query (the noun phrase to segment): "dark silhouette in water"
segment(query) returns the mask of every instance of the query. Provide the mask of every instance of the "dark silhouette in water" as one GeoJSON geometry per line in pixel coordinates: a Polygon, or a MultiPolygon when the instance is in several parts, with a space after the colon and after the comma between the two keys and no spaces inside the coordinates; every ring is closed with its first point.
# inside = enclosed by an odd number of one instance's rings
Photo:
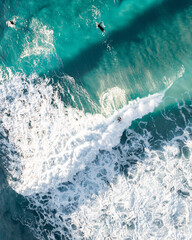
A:
{"type": "MultiPolygon", "coordinates": [[[[116,30],[108,34],[108,39],[113,42],[113,47],[125,42],[128,43],[134,42],[139,43],[143,40],[139,37],[139,33],[144,31],[150,26],[151,22],[156,23],[162,18],[164,19],[168,15],[174,17],[177,13],[186,9],[191,5],[191,0],[168,0],[163,2],[160,4],[156,4],[139,15],[133,20],[131,24],[128,24],[123,27],[116,30]]],[[[68,60],[63,59],[64,65],[60,65],[54,69],[48,72],[51,79],[54,75],[54,81],[59,81],[58,79],[63,76],[62,73],[64,72],[71,76],[75,78],[76,82],[81,85],[85,84],[84,83],[83,77],[99,65],[98,64],[106,50],[106,46],[103,42],[99,42],[88,47],[82,50],[76,55],[72,58],[68,60]],[[86,59],[86,61],[82,61],[82,59],[86,59]],[[87,67],[87,63],[89,63],[89,67],[87,67]]],[[[44,75],[42,72],[41,76],[44,77],[44,75]]],[[[0,37],[1,35],[1,27],[0,29],[0,37]]],[[[97,98],[96,94],[94,98],[97,98]]],[[[1,7],[0,12],[1,14],[1,7]]],[[[95,24],[98,25],[98,23],[95,24]]]]}
{"type": "Polygon", "coordinates": [[[96,25],[103,33],[105,31],[103,27],[101,26],[102,22],[98,23],[100,24],[96,23],[96,25]]]}
{"type": "Polygon", "coordinates": [[[119,122],[123,119],[119,116],[117,119],[118,121],[119,122]]]}
{"type": "Polygon", "coordinates": [[[12,25],[16,25],[14,21],[11,20],[10,22],[12,25]]]}

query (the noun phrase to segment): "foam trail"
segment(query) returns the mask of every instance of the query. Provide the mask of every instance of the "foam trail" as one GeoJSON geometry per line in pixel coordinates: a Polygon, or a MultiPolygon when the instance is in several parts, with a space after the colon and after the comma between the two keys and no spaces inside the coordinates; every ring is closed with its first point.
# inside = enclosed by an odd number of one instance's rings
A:
{"type": "Polygon", "coordinates": [[[66,108],[56,95],[54,97],[53,88],[48,85],[36,76],[32,76],[28,79],[20,76],[15,76],[13,81],[4,81],[0,87],[1,118],[3,126],[9,131],[9,140],[16,148],[19,154],[18,160],[10,162],[9,172],[12,176],[9,181],[11,186],[19,193],[24,195],[28,195],[43,191],[47,191],[59,183],[70,180],[76,173],[85,168],[88,163],[94,160],[100,149],[110,150],[119,143],[123,130],[129,127],[132,121],[143,116],[148,113],[154,111],[154,108],[158,106],[162,100],[164,93],[159,93],[140,99],[131,102],[125,107],[108,118],[106,118],[100,114],[91,115],[70,107],[66,108]],[[121,122],[116,121],[118,116],[122,118],[121,122]],[[39,81],[39,83],[34,84],[35,81],[39,81]]]}

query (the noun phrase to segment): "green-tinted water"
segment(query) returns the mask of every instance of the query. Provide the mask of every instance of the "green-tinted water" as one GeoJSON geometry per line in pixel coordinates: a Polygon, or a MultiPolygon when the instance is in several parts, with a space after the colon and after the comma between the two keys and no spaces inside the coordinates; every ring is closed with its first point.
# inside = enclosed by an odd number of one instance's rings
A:
{"type": "MultiPolygon", "coordinates": [[[[114,193],[111,186],[127,167],[120,162],[131,158],[131,163],[148,159],[146,152],[157,149],[168,159],[164,145],[168,149],[174,137],[181,137],[179,147],[180,151],[175,158],[183,156],[190,161],[189,129],[183,130],[191,122],[190,111],[192,85],[191,81],[192,47],[191,41],[192,17],[192,2],[188,0],[106,0],[105,2],[98,0],[83,1],[77,0],[15,1],[1,1],[0,18],[0,55],[1,83],[10,80],[17,84],[0,89],[3,101],[7,101],[12,108],[8,109],[1,108],[1,153],[2,170],[10,164],[11,173],[15,171],[13,182],[20,179],[20,193],[28,185],[26,179],[33,172],[36,179],[28,180],[32,196],[28,198],[18,194],[8,185],[9,171],[0,171],[0,240],[17,240],[34,239],[30,229],[41,239],[106,239],[110,237],[125,236],[129,239],[128,233],[138,228],[132,239],[139,239],[137,233],[141,233],[149,221],[157,225],[142,239],[165,239],[166,234],[170,233],[173,222],[176,239],[184,239],[179,227],[186,223],[185,233],[190,232],[190,217],[182,218],[171,212],[168,217],[163,218],[154,212],[157,207],[152,207],[154,221],[148,212],[144,214],[144,224],[139,228],[139,214],[134,208],[134,216],[129,224],[125,224],[132,216],[123,217],[120,213],[128,211],[124,205],[119,206],[114,199],[122,194],[114,193]],[[105,133],[100,139],[98,129],[106,122],[101,118],[95,128],[87,128],[86,124],[81,128],[82,121],[78,117],[88,112],[101,113],[106,116],[111,115],[117,110],[127,105],[130,101],[159,92],[166,90],[163,102],[154,113],[134,122],[131,127],[131,131],[135,131],[133,140],[126,130],[121,139],[121,145],[113,149],[113,153],[102,151],[98,153],[97,144],[103,141],[105,133]],[[76,158],[82,155],[82,162],[86,155],[81,149],[87,148],[86,152],[96,151],[97,157],[91,174],[91,167],[84,166],[86,171],[73,178],[73,183],[67,182],[61,188],[60,173],[69,157],[70,146],[78,147],[71,164],[67,167],[72,169],[76,158]],[[64,108],[63,115],[50,107],[63,109],[54,102],[54,94],[48,90],[47,85],[52,85],[64,104],[85,112],[74,114],[64,108]],[[99,205],[95,199],[101,193],[101,207],[106,198],[102,194],[108,191],[113,196],[100,211],[105,213],[98,217],[88,216],[89,209],[99,205]],[[42,188],[48,189],[53,180],[58,179],[57,186],[46,193],[32,192],[46,176],[50,181],[44,183],[42,188]],[[30,81],[33,72],[42,77],[45,83],[40,90],[35,91],[32,86],[38,83],[37,79],[30,81]],[[108,219],[111,202],[115,204],[110,209],[121,209],[117,214],[122,221],[122,225],[116,220],[108,219]],[[102,22],[105,29],[105,34],[96,27],[96,22],[102,22]],[[17,73],[27,74],[21,80],[26,88],[17,79],[17,73]],[[80,225],[83,206],[88,213],[80,225]],[[43,177],[34,171],[41,168],[41,161],[43,172],[43,177]],[[23,162],[13,157],[17,150],[23,162]],[[163,221],[169,225],[168,230],[163,230],[163,221]],[[63,119],[69,115],[69,122],[65,126],[63,119]],[[9,24],[10,20],[16,21],[16,27],[9,24]],[[65,144],[65,131],[70,142],[65,144]],[[100,236],[97,228],[101,229],[105,228],[100,236]],[[45,147],[43,142],[51,144],[45,147]],[[18,177],[22,171],[26,174],[18,177]],[[5,125],[9,131],[4,132],[5,125]],[[11,166],[18,160],[19,164],[11,166]],[[96,168],[100,163],[102,169],[96,168]],[[17,108],[22,101],[21,109],[17,108]],[[111,228],[117,229],[115,234],[111,228]],[[29,99],[30,87],[32,93],[29,99]],[[64,150],[66,144],[69,149],[64,150]],[[30,181],[36,183],[31,186],[30,181]],[[48,107],[43,108],[46,102],[48,107]],[[86,146],[91,143],[90,149],[86,146]],[[58,171],[51,172],[52,168],[58,171]],[[81,136],[83,131],[87,134],[81,136]],[[3,141],[8,138],[10,142],[3,141]],[[18,89],[13,89],[18,84],[18,89]],[[7,97],[3,97],[7,91],[7,97]]],[[[162,165],[162,175],[155,180],[169,179],[166,167],[162,165]]],[[[190,213],[190,200],[184,204],[190,213]]],[[[107,131],[115,131],[108,122],[107,131]]],[[[89,114],[96,122],[99,116],[89,114]]],[[[180,201],[175,196],[172,206],[180,201]]],[[[164,195],[160,197],[164,203],[167,201],[164,195]]],[[[141,104],[141,110],[149,107],[141,104]]],[[[183,184],[188,190],[190,183],[183,184]]],[[[149,158],[155,160],[153,152],[149,158]]],[[[156,165],[150,171],[155,173],[156,165]]],[[[179,182],[177,191],[181,193],[179,182]]],[[[132,186],[139,182],[139,177],[132,186]]],[[[150,202],[156,201],[155,196],[150,202]]],[[[127,115],[137,110],[133,109],[127,115]]],[[[160,199],[157,205],[161,205],[160,199]]],[[[105,151],[107,146],[102,147],[105,151]]],[[[141,199],[140,203],[146,202],[141,199]]]]}
{"type": "Polygon", "coordinates": [[[58,75],[62,75],[66,73],[74,77],[77,83],[81,83],[88,92],[93,100],[98,104],[99,100],[104,92],[111,88],[118,87],[125,90],[126,97],[127,101],[137,97],[142,97],[164,89],[176,80],[182,68],[190,60],[191,38],[190,29],[191,23],[190,10],[190,1],[184,1],[182,4],[178,1],[157,1],[147,0],[145,1],[107,1],[105,4],[100,1],[85,2],[77,1],[48,1],[41,3],[31,1],[27,2],[7,2],[3,5],[1,17],[1,65],[5,67],[10,67],[16,71],[22,71],[27,74],[35,72],[52,76],[54,71],[58,75]],[[106,30],[104,35],[96,28],[95,23],[101,21],[105,24],[106,30]],[[17,22],[15,28],[6,27],[6,21],[15,18],[17,22]]]}

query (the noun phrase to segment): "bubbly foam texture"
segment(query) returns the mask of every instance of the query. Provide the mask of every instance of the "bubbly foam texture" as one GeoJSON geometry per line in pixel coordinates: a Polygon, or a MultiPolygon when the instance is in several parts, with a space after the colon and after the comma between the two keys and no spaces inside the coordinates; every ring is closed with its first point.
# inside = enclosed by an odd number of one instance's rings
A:
{"type": "Polygon", "coordinates": [[[102,111],[105,115],[109,115],[113,113],[113,112],[121,107],[126,105],[126,97],[125,90],[118,87],[114,87],[114,88],[109,89],[105,92],[101,94],[100,100],[100,104],[102,109],[102,111]]]}
{"type": "Polygon", "coordinates": [[[178,150],[176,146],[167,146],[162,154],[164,159],[155,151],[149,151],[147,158],[144,163],[135,170],[131,169],[129,175],[132,179],[126,179],[125,176],[118,176],[115,184],[112,183],[108,191],[101,193],[95,200],[81,206],[72,216],[75,225],[83,232],[86,239],[104,239],[108,237],[110,239],[170,239],[188,239],[191,235],[192,213],[192,209],[190,205],[191,197],[191,189],[189,185],[191,185],[191,164],[188,159],[176,159],[178,150]],[[134,174],[131,173],[133,170],[134,174]]]}
{"type": "Polygon", "coordinates": [[[42,54],[46,56],[51,53],[54,52],[55,48],[53,42],[53,30],[50,30],[47,26],[42,24],[41,22],[36,19],[33,18],[30,24],[30,28],[33,33],[32,35],[32,39],[29,39],[28,35],[25,40],[25,43],[23,52],[22,52],[20,57],[23,58],[29,57],[33,55],[35,56],[40,55],[42,54]]]}
{"type": "Polygon", "coordinates": [[[14,16],[11,21],[13,21],[15,24],[11,24],[11,22],[10,21],[6,21],[7,26],[13,28],[15,28],[16,24],[15,26],[17,19],[19,18],[16,16],[14,16]]]}
{"type": "Polygon", "coordinates": [[[163,94],[157,94],[130,102],[128,105],[108,118],[104,118],[101,114],[86,114],[82,111],[69,107],[66,108],[54,92],[52,86],[47,84],[48,79],[43,81],[33,74],[28,80],[25,76],[13,75],[10,80],[3,81],[0,87],[1,117],[3,125],[9,132],[9,140],[15,147],[19,155],[17,161],[12,161],[9,170],[12,176],[9,180],[11,186],[20,194],[27,195],[43,191],[44,192],[61,182],[71,180],[74,175],[81,170],[90,162],[94,160],[100,149],[110,150],[119,143],[120,138],[124,129],[130,126],[131,122],[135,119],[140,118],[144,115],[152,111],[162,100],[163,94]],[[121,122],[116,121],[118,116],[122,118],[121,122]]]}
{"type": "Polygon", "coordinates": [[[70,183],[61,184],[58,188],[52,189],[49,194],[35,196],[30,200],[34,203],[31,206],[33,210],[39,208],[41,213],[42,229],[40,226],[35,230],[39,239],[42,239],[43,223],[48,222],[53,228],[48,239],[56,239],[56,236],[64,236],[68,239],[93,239],[97,240],[110,239],[163,239],[190,239],[192,228],[191,186],[192,182],[191,175],[192,164],[190,160],[190,155],[186,155],[186,150],[191,153],[192,148],[191,134],[192,130],[191,127],[186,127],[181,136],[175,137],[170,142],[161,141],[162,150],[153,150],[150,145],[151,137],[150,133],[146,131],[144,137],[130,130],[126,145],[119,145],[120,151],[103,152],[98,155],[96,161],[88,164],[86,170],[79,173],[74,181],[70,183]],[[144,161],[141,159],[144,154],[144,161]]]}

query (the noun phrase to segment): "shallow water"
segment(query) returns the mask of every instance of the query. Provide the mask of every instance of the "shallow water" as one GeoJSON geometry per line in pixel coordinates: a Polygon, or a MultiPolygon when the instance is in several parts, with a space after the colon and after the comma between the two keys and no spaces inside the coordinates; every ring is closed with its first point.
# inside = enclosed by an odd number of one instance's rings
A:
{"type": "Polygon", "coordinates": [[[191,239],[192,229],[192,206],[191,202],[192,186],[191,178],[192,164],[191,160],[192,114],[191,52],[192,2],[188,0],[180,1],[164,0],[106,1],[95,0],[89,1],[47,1],[42,2],[30,1],[1,1],[0,34],[0,154],[1,159],[0,188],[1,193],[0,210],[0,239],[51,239],[96,239],[191,239]],[[106,30],[103,34],[96,26],[96,22],[102,22],[106,30]],[[10,25],[9,20],[16,21],[16,26],[10,25]],[[119,115],[122,120],[117,122],[119,115]]]}

